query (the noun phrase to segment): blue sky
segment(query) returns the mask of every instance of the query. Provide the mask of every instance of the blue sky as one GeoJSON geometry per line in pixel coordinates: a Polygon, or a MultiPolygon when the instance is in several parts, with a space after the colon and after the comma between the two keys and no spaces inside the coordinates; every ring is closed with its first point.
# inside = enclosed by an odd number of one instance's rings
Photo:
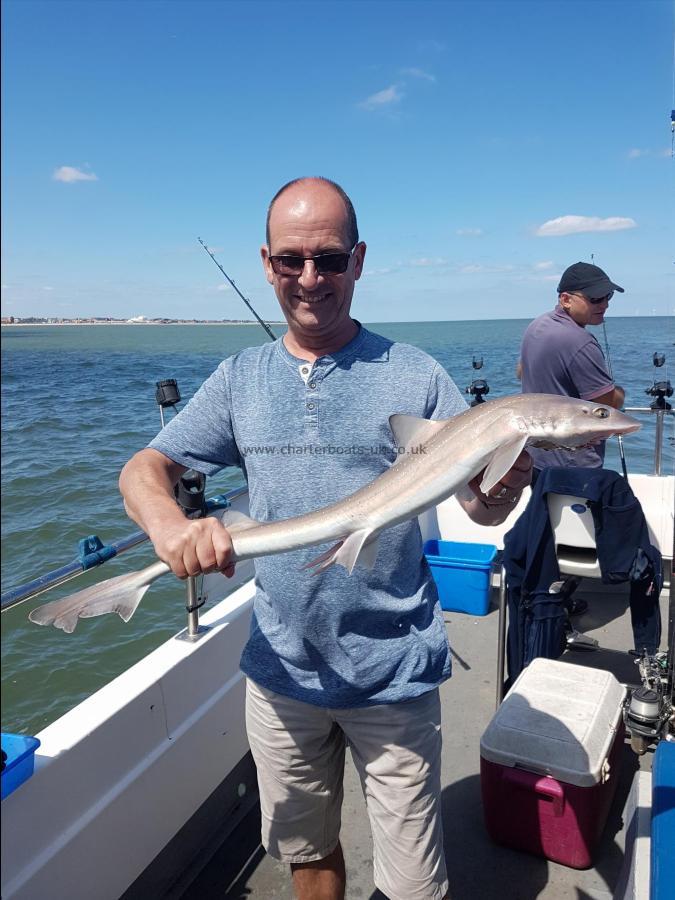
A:
{"type": "Polygon", "coordinates": [[[354,200],[362,238],[368,245],[365,274],[355,289],[354,314],[364,322],[532,317],[553,305],[558,275],[569,263],[594,258],[627,292],[611,304],[613,314],[673,314],[675,310],[670,112],[673,101],[673,2],[657,0],[567,0],[563,2],[243,2],[3,0],[3,315],[240,318],[247,311],[196,241],[201,236],[263,317],[280,317],[259,261],[267,202],[281,184],[300,175],[321,174],[340,182],[354,200]]]}

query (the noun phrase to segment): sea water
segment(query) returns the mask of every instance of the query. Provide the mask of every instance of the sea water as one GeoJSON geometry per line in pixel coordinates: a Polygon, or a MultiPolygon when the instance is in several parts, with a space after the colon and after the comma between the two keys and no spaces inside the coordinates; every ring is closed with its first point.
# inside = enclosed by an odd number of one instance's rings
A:
{"type": "MultiPolygon", "coordinates": [[[[223,358],[245,347],[263,343],[268,338],[258,325],[138,325],[9,326],[2,329],[2,501],[3,592],[75,559],[79,539],[94,534],[111,544],[138,529],[125,515],[117,486],[118,473],[127,459],[153,437],[161,425],[154,389],[157,381],[174,377],[186,401],[223,358]]],[[[184,585],[167,576],[150,588],[133,619],[127,625],[113,615],[80,621],[73,635],[34,625],[26,618],[31,608],[94,583],[147,565],[155,558],[147,544],[52,591],[2,614],[2,730],[34,734],[185,626],[184,585]]],[[[489,384],[488,400],[520,391],[515,369],[525,320],[492,321],[382,324],[367,326],[393,339],[408,341],[431,353],[450,373],[462,392],[478,377],[489,384]]],[[[610,318],[607,329],[616,381],[626,388],[626,406],[648,406],[652,400],[644,390],[673,372],[675,330],[673,317],[610,318]],[[654,351],[666,353],[666,365],[658,370],[651,364],[654,351]]],[[[646,473],[653,471],[654,417],[644,418],[643,430],[623,440],[629,470],[646,473]]],[[[233,470],[208,479],[207,494],[219,493],[244,483],[240,472],[233,470]]],[[[662,471],[672,473],[674,455],[672,437],[665,439],[662,471]]],[[[619,469],[616,440],[609,443],[607,465],[619,469]]],[[[602,329],[594,331],[604,347],[602,329]]]]}

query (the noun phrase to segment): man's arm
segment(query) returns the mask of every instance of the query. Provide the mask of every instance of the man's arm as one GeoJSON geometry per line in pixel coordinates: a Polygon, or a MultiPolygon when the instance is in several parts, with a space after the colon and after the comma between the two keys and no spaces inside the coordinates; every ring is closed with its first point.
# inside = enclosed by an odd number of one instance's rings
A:
{"type": "Polygon", "coordinates": [[[482,473],[475,477],[457,496],[459,503],[472,520],[479,524],[489,526],[501,524],[508,516],[518,501],[524,488],[532,482],[532,460],[527,451],[522,451],[514,465],[486,495],[481,492],[479,486],[482,479],[482,473]]]}
{"type": "Polygon", "coordinates": [[[133,456],[121,471],[119,485],[127,513],[148,535],[160,559],[167,563],[179,578],[216,571],[220,571],[229,577],[234,574],[234,564],[230,562],[233,544],[227,531],[217,518],[187,519],[175,501],[174,486],[186,469],[156,450],[147,447],[133,456]]]}
{"type": "Polygon", "coordinates": [[[625,392],[623,388],[619,386],[614,386],[611,390],[604,394],[591,398],[592,401],[611,406],[617,409],[621,409],[623,406],[625,398],[625,392]]]}

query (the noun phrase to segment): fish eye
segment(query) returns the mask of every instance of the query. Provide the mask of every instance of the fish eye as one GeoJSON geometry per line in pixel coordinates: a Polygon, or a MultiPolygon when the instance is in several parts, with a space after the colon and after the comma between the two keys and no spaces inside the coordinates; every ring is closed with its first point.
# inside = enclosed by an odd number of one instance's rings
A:
{"type": "Polygon", "coordinates": [[[605,407],[600,406],[593,409],[593,415],[599,418],[608,418],[610,414],[609,410],[605,407]]]}

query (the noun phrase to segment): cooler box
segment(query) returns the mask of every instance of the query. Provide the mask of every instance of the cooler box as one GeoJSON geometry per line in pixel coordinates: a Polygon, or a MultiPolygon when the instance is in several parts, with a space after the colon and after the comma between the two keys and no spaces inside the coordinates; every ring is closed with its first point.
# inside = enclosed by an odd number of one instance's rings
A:
{"type": "Polygon", "coordinates": [[[424,545],[424,552],[438,590],[440,605],[443,610],[460,612],[483,616],[487,614],[489,606],[492,564],[497,554],[497,547],[493,545],[433,540],[427,540],[424,545]]]}
{"type": "Polygon", "coordinates": [[[621,712],[626,690],[611,673],[549,659],[535,658],[519,676],[481,738],[481,784],[485,824],[492,839],[500,844],[532,853],[574,868],[588,868],[604,828],[618,780],[624,732],[621,712]]]}
{"type": "Polygon", "coordinates": [[[34,767],[34,752],[40,745],[40,741],[33,737],[8,733],[1,733],[2,760],[1,785],[1,800],[7,796],[32,775],[34,767]]]}

